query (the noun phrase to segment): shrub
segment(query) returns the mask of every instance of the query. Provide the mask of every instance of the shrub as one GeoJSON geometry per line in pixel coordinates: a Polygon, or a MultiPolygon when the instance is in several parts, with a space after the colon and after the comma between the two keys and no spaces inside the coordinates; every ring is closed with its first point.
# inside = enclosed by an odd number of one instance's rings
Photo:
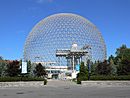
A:
{"type": "Polygon", "coordinates": [[[81,80],[82,81],[88,80],[88,71],[86,67],[85,67],[83,62],[81,62],[80,69],[80,71],[77,75],[77,84],[81,84],[81,80]]]}
{"type": "Polygon", "coordinates": [[[110,75],[111,73],[111,69],[112,69],[110,65],[111,64],[108,64],[106,60],[105,61],[98,64],[96,68],[96,72],[100,75],[110,75]]]}
{"type": "Polygon", "coordinates": [[[43,67],[41,63],[39,63],[38,65],[37,63],[35,70],[36,68],[35,73],[35,75],[39,77],[43,76],[44,78],[45,76],[46,75],[47,75],[44,65],[43,67]]]}
{"type": "Polygon", "coordinates": [[[15,60],[17,61],[11,61],[7,64],[7,68],[6,72],[8,76],[13,77],[18,76],[19,73],[20,75],[20,68],[19,61],[15,60]]]}
{"type": "Polygon", "coordinates": [[[91,78],[89,79],[94,80],[130,80],[130,75],[125,75],[119,76],[105,75],[94,75],[96,76],[91,76],[91,78]]]}
{"type": "Polygon", "coordinates": [[[45,81],[47,84],[47,80],[43,78],[37,77],[0,77],[0,82],[11,82],[24,81],[45,81]]]}
{"type": "Polygon", "coordinates": [[[120,63],[117,69],[118,76],[119,75],[130,75],[130,60],[124,59],[120,62],[120,63]]]}

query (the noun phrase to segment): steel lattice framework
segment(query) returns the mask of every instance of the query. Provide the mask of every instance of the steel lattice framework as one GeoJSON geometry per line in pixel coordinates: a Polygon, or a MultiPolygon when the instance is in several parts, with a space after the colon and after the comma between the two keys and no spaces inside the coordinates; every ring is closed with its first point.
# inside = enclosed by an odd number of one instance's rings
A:
{"type": "Polygon", "coordinates": [[[57,49],[70,49],[73,43],[76,43],[80,48],[81,49],[85,47],[86,46],[90,46],[91,48],[91,59],[94,61],[98,61],[96,60],[103,61],[105,58],[106,60],[106,48],[105,43],[102,36],[100,32],[95,25],[90,22],[90,21],[86,19],[81,16],[75,14],[67,13],[58,13],[60,14],[55,14],[48,17],[42,20],[37,24],[34,27],[27,38],[24,48],[24,60],[30,60],[33,62],[39,61],[46,62],[54,62],[56,61],[56,57],[55,54],[57,49]]]}

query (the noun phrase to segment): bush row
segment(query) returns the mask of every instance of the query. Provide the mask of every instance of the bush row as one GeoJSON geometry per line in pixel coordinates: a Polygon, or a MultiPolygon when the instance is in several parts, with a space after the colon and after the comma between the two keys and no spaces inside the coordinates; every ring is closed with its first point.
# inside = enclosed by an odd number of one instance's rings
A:
{"type": "Polygon", "coordinates": [[[105,75],[94,75],[96,76],[92,76],[91,75],[90,80],[130,80],[130,75],[125,75],[119,76],[105,75]]]}
{"type": "Polygon", "coordinates": [[[47,80],[43,78],[39,77],[0,77],[0,82],[11,82],[24,81],[43,81],[47,83],[47,80]]]}

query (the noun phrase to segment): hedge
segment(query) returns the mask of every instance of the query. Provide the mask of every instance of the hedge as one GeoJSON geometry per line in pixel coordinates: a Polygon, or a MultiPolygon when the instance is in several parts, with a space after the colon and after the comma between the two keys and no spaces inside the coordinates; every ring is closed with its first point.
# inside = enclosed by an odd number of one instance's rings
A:
{"type": "Polygon", "coordinates": [[[39,77],[0,77],[0,82],[11,82],[24,81],[43,81],[47,83],[47,80],[43,78],[39,77]]]}
{"type": "Polygon", "coordinates": [[[96,76],[92,76],[91,75],[90,80],[130,80],[130,75],[125,75],[119,76],[105,75],[94,75],[96,76]]]}

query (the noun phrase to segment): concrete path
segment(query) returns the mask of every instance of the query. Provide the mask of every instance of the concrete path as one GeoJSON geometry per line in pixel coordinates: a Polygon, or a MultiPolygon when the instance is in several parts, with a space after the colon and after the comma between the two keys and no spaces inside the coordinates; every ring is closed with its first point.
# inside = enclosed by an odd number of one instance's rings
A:
{"type": "Polygon", "coordinates": [[[0,98],[130,98],[130,88],[128,87],[89,87],[78,85],[72,82],[68,81],[51,80],[49,80],[48,85],[47,85],[43,87],[33,87],[11,88],[0,88],[0,98]]]}
{"type": "Polygon", "coordinates": [[[52,87],[61,87],[72,86],[70,87],[75,86],[81,86],[79,85],[78,85],[75,83],[71,81],[65,80],[48,80],[47,86],[52,87]]]}

